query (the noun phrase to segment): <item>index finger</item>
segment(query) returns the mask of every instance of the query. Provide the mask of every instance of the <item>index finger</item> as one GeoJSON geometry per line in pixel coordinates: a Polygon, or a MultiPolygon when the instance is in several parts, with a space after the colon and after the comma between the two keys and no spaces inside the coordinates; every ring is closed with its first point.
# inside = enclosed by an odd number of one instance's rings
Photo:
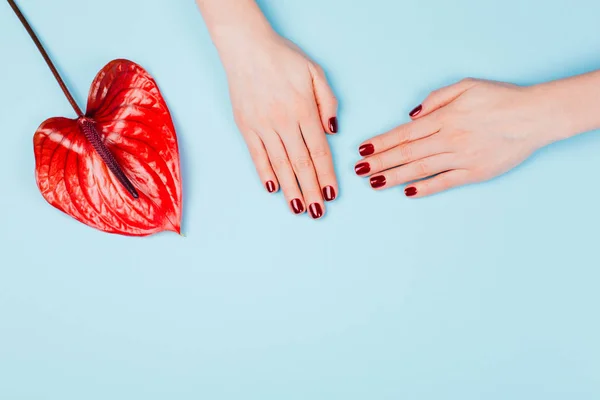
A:
{"type": "Polygon", "coordinates": [[[330,149],[327,138],[319,120],[316,117],[304,122],[301,126],[301,130],[302,134],[315,168],[323,197],[327,201],[332,201],[338,196],[339,190],[330,149]]]}
{"type": "Polygon", "coordinates": [[[394,147],[420,139],[427,137],[438,132],[441,128],[439,122],[435,119],[428,116],[399,126],[383,134],[374,137],[362,143],[359,148],[359,152],[361,156],[367,156],[385,151],[394,147]]]}

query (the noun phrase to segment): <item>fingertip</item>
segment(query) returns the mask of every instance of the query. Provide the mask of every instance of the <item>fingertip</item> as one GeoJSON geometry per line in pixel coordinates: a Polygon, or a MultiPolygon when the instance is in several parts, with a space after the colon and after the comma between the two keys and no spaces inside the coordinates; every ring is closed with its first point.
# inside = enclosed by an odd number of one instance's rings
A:
{"type": "Polygon", "coordinates": [[[423,106],[424,105],[420,104],[418,106],[413,109],[409,112],[409,116],[413,119],[417,118],[422,112],[423,110],[423,106]]]}
{"type": "Polygon", "coordinates": [[[369,143],[364,143],[366,144],[362,144],[359,148],[359,154],[364,157],[367,156],[374,154],[375,150],[375,148],[373,144],[369,143]]]}
{"type": "Polygon", "coordinates": [[[387,180],[384,174],[380,175],[376,175],[371,177],[369,181],[370,185],[373,189],[378,190],[382,189],[386,186],[387,180]]]}
{"type": "Polygon", "coordinates": [[[339,133],[338,132],[338,127],[339,129],[338,121],[337,117],[333,116],[335,117],[331,117],[328,122],[328,133],[333,134],[339,133]]]}
{"type": "Polygon", "coordinates": [[[312,219],[319,219],[323,217],[324,213],[324,208],[321,204],[317,203],[314,203],[309,206],[309,213],[312,219]]]}
{"type": "Polygon", "coordinates": [[[327,201],[330,202],[336,199],[337,195],[336,191],[334,187],[330,185],[328,185],[322,189],[323,198],[327,201]]]}
{"type": "Polygon", "coordinates": [[[406,197],[412,198],[413,197],[417,196],[418,192],[418,189],[414,186],[408,186],[410,187],[406,187],[404,191],[406,197]]]}
{"type": "Polygon", "coordinates": [[[273,193],[277,192],[278,188],[277,184],[274,181],[270,180],[265,183],[265,187],[266,189],[269,193],[273,193]]]}
{"type": "Polygon", "coordinates": [[[304,205],[300,199],[296,198],[297,199],[293,199],[290,203],[290,206],[293,213],[297,215],[301,214],[305,212],[305,208],[304,205]]]}
{"type": "Polygon", "coordinates": [[[371,169],[371,165],[367,162],[361,161],[355,165],[354,170],[357,176],[364,176],[370,173],[371,169]]]}

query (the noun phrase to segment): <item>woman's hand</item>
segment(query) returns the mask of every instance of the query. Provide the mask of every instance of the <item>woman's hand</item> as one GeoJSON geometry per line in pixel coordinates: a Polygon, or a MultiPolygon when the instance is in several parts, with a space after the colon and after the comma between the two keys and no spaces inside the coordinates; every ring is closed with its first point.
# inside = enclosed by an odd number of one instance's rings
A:
{"type": "Polygon", "coordinates": [[[314,219],[322,217],[325,211],[324,202],[334,200],[339,192],[329,147],[325,133],[335,134],[338,130],[337,113],[337,101],[328,84],[323,70],[311,60],[296,46],[275,33],[254,0],[196,0],[227,73],[235,120],[246,142],[263,185],[271,193],[281,188],[292,212],[299,215],[307,210],[314,219]]]}
{"type": "Polygon", "coordinates": [[[523,87],[502,83],[472,79],[465,79],[459,83],[434,91],[418,106],[410,114],[413,121],[364,142],[358,150],[365,158],[356,164],[355,171],[359,176],[370,176],[370,184],[375,189],[383,189],[411,182],[414,182],[404,190],[407,197],[423,197],[458,186],[488,180],[514,168],[540,147],[567,136],[569,130],[568,123],[561,117],[564,113],[559,102],[553,100],[547,87],[523,87]]]}
{"type": "Polygon", "coordinates": [[[320,218],[325,211],[324,202],[334,200],[338,192],[338,188],[330,150],[325,133],[337,133],[337,101],[328,84],[323,70],[292,43],[273,33],[256,38],[250,37],[237,42],[235,50],[229,50],[222,56],[228,78],[235,120],[245,140],[262,183],[269,192],[275,192],[281,187],[291,211],[298,215],[308,209],[312,218],[320,218]]]}

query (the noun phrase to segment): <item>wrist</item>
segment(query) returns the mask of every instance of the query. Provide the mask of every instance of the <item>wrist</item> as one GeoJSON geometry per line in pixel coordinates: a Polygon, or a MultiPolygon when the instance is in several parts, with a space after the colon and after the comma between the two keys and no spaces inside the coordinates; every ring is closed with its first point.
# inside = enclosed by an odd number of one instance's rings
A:
{"type": "Polygon", "coordinates": [[[240,54],[245,55],[252,52],[258,44],[268,42],[276,34],[258,6],[255,0],[198,0],[198,4],[206,22],[211,38],[224,62],[230,59],[234,59],[240,54]]]}
{"type": "Polygon", "coordinates": [[[225,53],[234,52],[248,47],[248,45],[261,43],[269,40],[276,35],[276,34],[266,19],[261,15],[251,19],[244,20],[242,23],[226,23],[215,25],[211,28],[211,36],[214,43],[220,53],[225,53]]]}
{"type": "Polygon", "coordinates": [[[534,129],[536,140],[540,148],[550,144],[573,136],[575,129],[571,126],[569,112],[565,108],[561,96],[552,85],[544,83],[525,88],[529,98],[528,100],[532,107],[531,111],[536,129],[534,129]]]}
{"type": "Polygon", "coordinates": [[[222,62],[226,68],[240,63],[248,63],[246,62],[267,50],[263,50],[279,36],[275,33],[267,23],[262,26],[256,26],[255,28],[237,27],[230,28],[224,27],[219,29],[213,40],[222,62]]]}
{"type": "Polygon", "coordinates": [[[600,72],[592,73],[536,85],[528,88],[537,103],[540,104],[540,112],[538,116],[546,130],[545,137],[548,143],[559,141],[589,131],[600,128],[600,72]]]}

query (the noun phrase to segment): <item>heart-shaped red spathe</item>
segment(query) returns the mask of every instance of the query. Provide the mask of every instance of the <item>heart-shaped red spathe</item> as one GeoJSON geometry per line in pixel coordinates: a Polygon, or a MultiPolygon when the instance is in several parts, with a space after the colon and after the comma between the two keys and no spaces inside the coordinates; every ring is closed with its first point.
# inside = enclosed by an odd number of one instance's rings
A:
{"type": "Polygon", "coordinates": [[[109,169],[78,126],[79,119],[51,118],[41,124],[34,136],[34,147],[36,163],[36,180],[43,197],[53,206],[85,224],[105,232],[130,236],[146,236],[165,230],[180,233],[182,210],[182,191],[179,154],[176,134],[170,113],[154,79],[140,66],[129,60],[113,60],[99,72],[91,86],[85,118],[93,122],[104,144],[116,160],[139,194],[139,198],[135,200],[109,169]]]}

